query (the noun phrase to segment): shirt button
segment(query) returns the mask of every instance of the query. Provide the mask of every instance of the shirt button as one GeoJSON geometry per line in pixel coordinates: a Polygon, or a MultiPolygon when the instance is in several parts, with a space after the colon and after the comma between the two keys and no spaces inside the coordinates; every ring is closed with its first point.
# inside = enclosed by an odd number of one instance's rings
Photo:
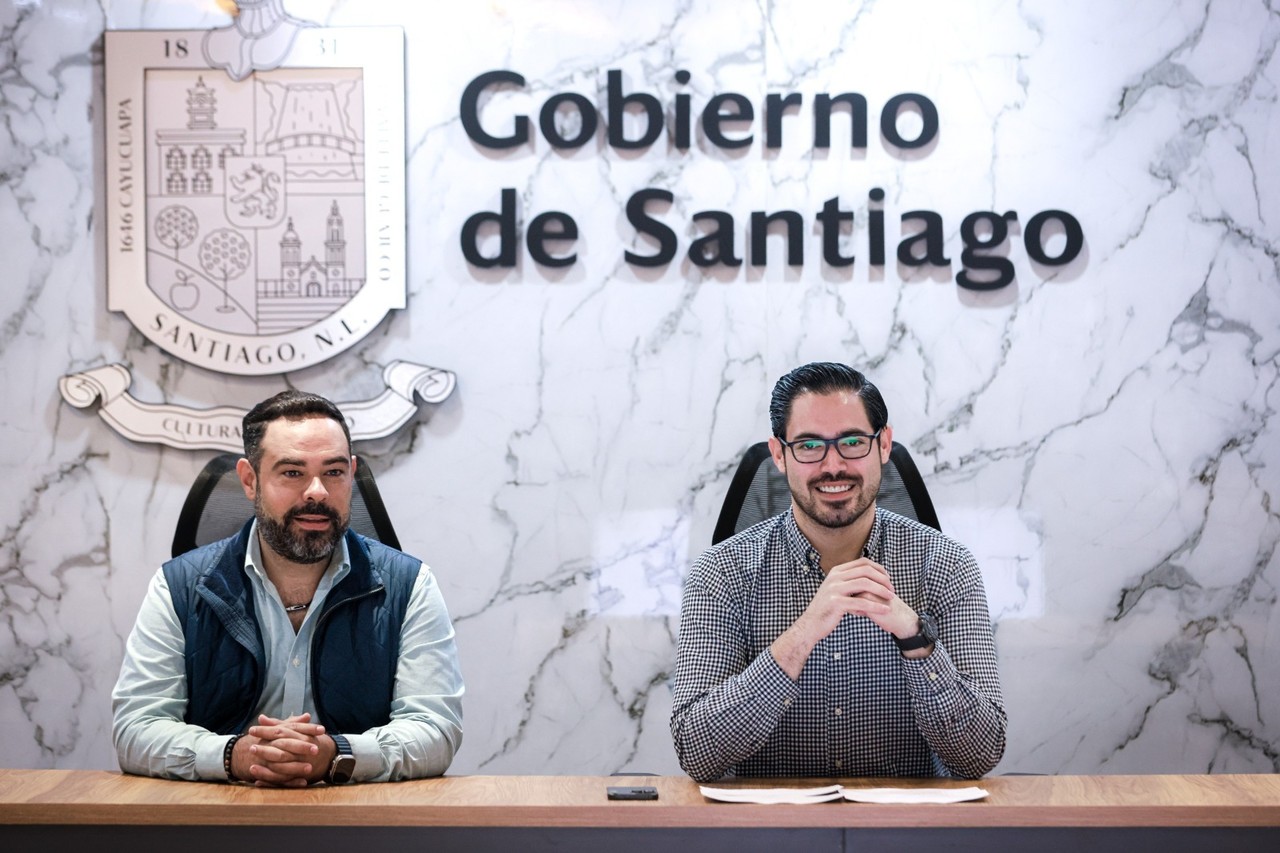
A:
{"type": "Polygon", "coordinates": [[[783,703],[784,707],[790,707],[792,703],[792,699],[791,698],[787,698],[786,700],[785,698],[783,703]]]}
{"type": "Polygon", "coordinates": [[[834,714],[838,716],[842,714],[842,709],[840,708],[835,708],[834,710],[834,714]]]}
{"type": "Polygon", "coordinates": [[[834,760],[834,765],[837,769],[841,768],[843,763],[842,760],[834,760]]]}
{"type": "Polygon", "coordinates": [[[296,657],[292,660],[292,664],[295,668],[296,667],[300,666],[300,659],[296,657]]]}
{"type": "Polygon", "coordinates": [[[836,661],[837,660],[841,659],[841,652],[837,651],[833,653],[833,657],[836,661]]]}
{"type": "Polygon", "coordinates": [[[929,672],[928,675],[929,680],[933,681],[937,680],[939,676],[936,672],[929,672]]]}

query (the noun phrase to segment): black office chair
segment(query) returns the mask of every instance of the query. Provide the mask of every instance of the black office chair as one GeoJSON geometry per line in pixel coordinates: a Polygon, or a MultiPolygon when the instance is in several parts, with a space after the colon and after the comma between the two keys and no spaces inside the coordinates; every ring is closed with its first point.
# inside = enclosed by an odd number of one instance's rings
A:
{"type": "MultiPolygon", "coordinates": [[[[714,545],[745,529],[790,508],[791,497],[786,478],[773,464],[767,442],[759,442],[749,447],[731,481],[713,535],[714,545]]],[[[937,515],[922,478],[912,458],[904,446],[895,441],[892,445],[889,461],[882,466],[882,482],[876,498],[878,506],[941,530],[937,515]]]]}
{"type": "MultiPolygon", "coordinates": [[[[172,556],[177,556],[200,546],[235,534],[253,514],[253,505],[246,497],[236,471],[237,454],[225,453],[212,458],[198,475],[189,492],[179,517],[172,546],[172,556]]],[[[400,545],[368,464],[362,456],[356,465],[350,515],[350,527],[357,532],[397,549],[400,545]]]]}

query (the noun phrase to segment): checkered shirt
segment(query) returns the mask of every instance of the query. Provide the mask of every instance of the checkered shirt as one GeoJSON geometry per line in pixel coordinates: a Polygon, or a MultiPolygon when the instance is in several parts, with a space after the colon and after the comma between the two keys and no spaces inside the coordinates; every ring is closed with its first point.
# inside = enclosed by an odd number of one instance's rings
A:
{"type": "Polygon", "coordinates": [[[797,682],[788,677],[771,655],[770,644],[799,618],[824,579],[817,552],[799,530],[791,510],[756,525],[706,551],[692,567],[683,589],[671,728],[681,767],[701,782],[725,776],[952,776],[976,778],[992,770],[1004,752],[1006,723],[989,612],[979,569],[969,550],[934,529],[878,508],[863,556],[886,567],[897,595],[916,611],[933,614],[939,638],[928,658],[906,659],[889,634],[866,617],[845,615],[834,631],[815,646],[797,682]]]}

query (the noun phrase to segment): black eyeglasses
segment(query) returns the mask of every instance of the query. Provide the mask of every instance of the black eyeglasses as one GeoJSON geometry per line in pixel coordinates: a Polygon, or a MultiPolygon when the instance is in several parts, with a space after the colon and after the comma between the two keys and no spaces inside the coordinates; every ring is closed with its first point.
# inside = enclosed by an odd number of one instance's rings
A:
{"type": "Polygon", "coordinates": [[[853,460],[866,457],[882,431],[878,430],[871,435],[857,434],[850,434],[831,439],[815,438],[807,438],[789,442],[779,439],[780,443],[789,448],[796,462],[807,464],[817,463],[825,460],[829,447],[835,446],[839,455],[844,459],[853,460]]]}

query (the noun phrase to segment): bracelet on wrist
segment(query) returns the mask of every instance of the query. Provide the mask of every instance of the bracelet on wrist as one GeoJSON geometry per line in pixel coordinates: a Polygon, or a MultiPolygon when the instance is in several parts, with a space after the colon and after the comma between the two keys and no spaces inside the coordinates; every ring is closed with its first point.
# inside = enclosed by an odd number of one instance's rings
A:
{"type": "Polygon", "coordinates": [[[235,746],[241,735],[235,734],[229,739],[224,747],[223,760],[224,771],[228,781],[233,782],[238,780],[233,771],[233,754],[235,746]]]}

